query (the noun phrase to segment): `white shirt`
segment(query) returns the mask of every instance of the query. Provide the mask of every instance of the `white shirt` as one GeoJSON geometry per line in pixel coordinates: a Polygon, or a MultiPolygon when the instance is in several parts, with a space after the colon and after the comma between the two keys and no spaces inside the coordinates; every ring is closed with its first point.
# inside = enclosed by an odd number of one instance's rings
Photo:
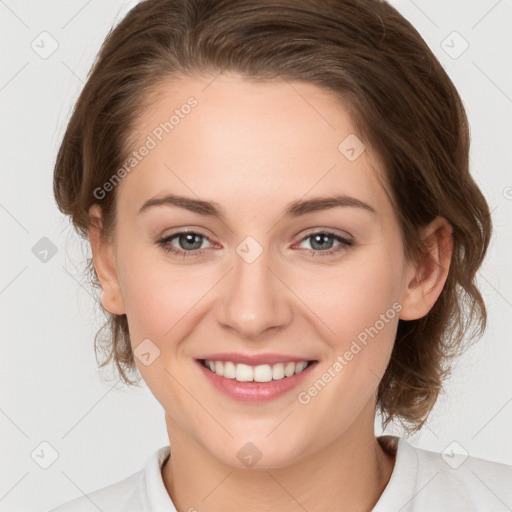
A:
{"type": "MultiPolygon", "coordinates": [[[[452,454],[444,455],[412,446],[405,439],[392,436],[380,436],[381,442],[391,443],[396,449],[395,465],[389,482],[372,512],[503,512],[512,512],[512,466],[473,457],[466,457],[452,454]]],[[[144,512],[177,512],[162,480],[161,467],[170,454],[170,446],[163,446],[149,457],[145,466],[142,470],[114,484],[77,498],[49,511],[51,512],[144,512]]]]}

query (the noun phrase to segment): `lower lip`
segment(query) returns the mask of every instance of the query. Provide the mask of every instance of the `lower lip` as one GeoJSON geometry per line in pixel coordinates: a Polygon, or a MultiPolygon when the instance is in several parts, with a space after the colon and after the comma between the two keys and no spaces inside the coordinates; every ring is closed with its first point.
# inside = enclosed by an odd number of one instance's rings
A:
{"type": "Polygon", "coordinates": [[[310,373],[317,362],[313,362],[305,369],[301,372],[290,377],[286,377],[282,379],[265,382],[240,382],[236,380],[223,377],[216,374],[204,366],[201,361],[196,361],[202,372],[212,385],[223,393],[236,400],[247,402],[266,402],[277,398],[285,394],[298,386],[310,373]]]}

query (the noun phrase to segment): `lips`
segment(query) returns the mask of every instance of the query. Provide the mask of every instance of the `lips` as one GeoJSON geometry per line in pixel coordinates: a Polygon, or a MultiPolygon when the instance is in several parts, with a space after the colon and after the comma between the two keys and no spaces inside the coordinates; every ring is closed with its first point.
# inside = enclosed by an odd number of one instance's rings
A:
{"type": "Polygon", "coordinates": [[[214,353],[216,354],[207,354],[196,360],[197,366],[208,382],[217,390],[235,400],[245,402],[260,403],[276,399],[286,394],[296,387],[308,376],[319,361],[306,357],[300,357],[282,354],[269,354],[214,353]]]}
{"type": "Polygon", "coordinates": [[[254,354],[230,353],[213,353],[203,355],[197,358],[198,360],[219,361],[230,361],[236,364],[243,364],[251,366],[255,366],[267,364],[272,365],[278,363],[287,363],[292,362],[296,363],[303,362],[307,362],[305,363],[316,361],[314,358],[306,356],[289,355],[272,353],[254,354]]]}

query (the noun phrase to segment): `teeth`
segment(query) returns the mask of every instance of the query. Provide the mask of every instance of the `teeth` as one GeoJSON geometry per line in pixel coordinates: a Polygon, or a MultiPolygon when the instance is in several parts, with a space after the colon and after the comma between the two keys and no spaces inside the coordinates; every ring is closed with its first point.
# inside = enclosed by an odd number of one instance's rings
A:
{"type": "Polygon", "coordinates": [[[224,376],[225,378],[234,379],[240,382],[268,382],[272,380],[279,380],[302,372],[309,364],[305,361],[297,363],[293,362],[285,363],[278,363],[273,365],[265,364],[256,366],[252,366],[244,364],[236,364],[230,361],[213,361],[205,360],[204,365],[219,376],[224,376]]]}
{"type": "Polygon", "coordinates": [[[235,367],[235,380],[242,382],[247,382],[252,381],[254,380],[253,375],[253,368],[250,366],[243,364],[237,364],[235,367]]]}
{"type": "Polygon", "coordinates": [[[274,364],[272,368],[272,379],[275,380],[279,380],[285,377],[285,369],[283,364],[274,364]]]}
{"type": "Polygon", "coordinates": [[[236,375],[236,368],[233,362],[228,361],[224,363],[224,377],[232,379],[234,379],[236,375]]]}
{"type": "Polygon", "coordinates": [[[299,362],[301,363],[297,363],[295,370],[295,374],[302,372],[306,367],[307,366],[307,362],[299,362]]]}
{"type": "Polygon", "coordinates": [[[217,361],[213,364],[215,364],[215,373],[221,376],[225,375],[224,374],[224,367],[223,362],[217,361]]]}
{"type": "Polygon", "coordinates": [[[290,377],[290,376],[294,375],[296,366],[296,364],[292,362],[288,363],[287,363],[284,369],[284,373],[286,377],[290,377]]]}

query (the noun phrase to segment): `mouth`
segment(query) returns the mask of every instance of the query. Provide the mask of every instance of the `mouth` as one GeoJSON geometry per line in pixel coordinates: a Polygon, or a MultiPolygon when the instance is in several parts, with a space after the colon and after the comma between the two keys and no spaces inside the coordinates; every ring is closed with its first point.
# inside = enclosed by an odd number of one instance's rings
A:
{"type": "Polygon", "coordinates": [[[251,365],[239,363],[238,364],[231,361],[213,361],[205,359],[199,359],[203,366],[217,375],[240,382],[268,382],[292,377],[294,375],[302,373],[305,369],[316,361],[307,361],[280,363],[272,364],[251,365]]]}
{"type": "Polygon", "coordinates": [[[300,384],[311,372],[313,368],[319,361],[311,360],[280,362],[272,364],[264,364],[252,365],[224,360],[197,359],[196,362],[202,373],[214,388],[222,392],[233,399],[248,402],[261,402],[275,399],[287,393],[300,384]]]}

